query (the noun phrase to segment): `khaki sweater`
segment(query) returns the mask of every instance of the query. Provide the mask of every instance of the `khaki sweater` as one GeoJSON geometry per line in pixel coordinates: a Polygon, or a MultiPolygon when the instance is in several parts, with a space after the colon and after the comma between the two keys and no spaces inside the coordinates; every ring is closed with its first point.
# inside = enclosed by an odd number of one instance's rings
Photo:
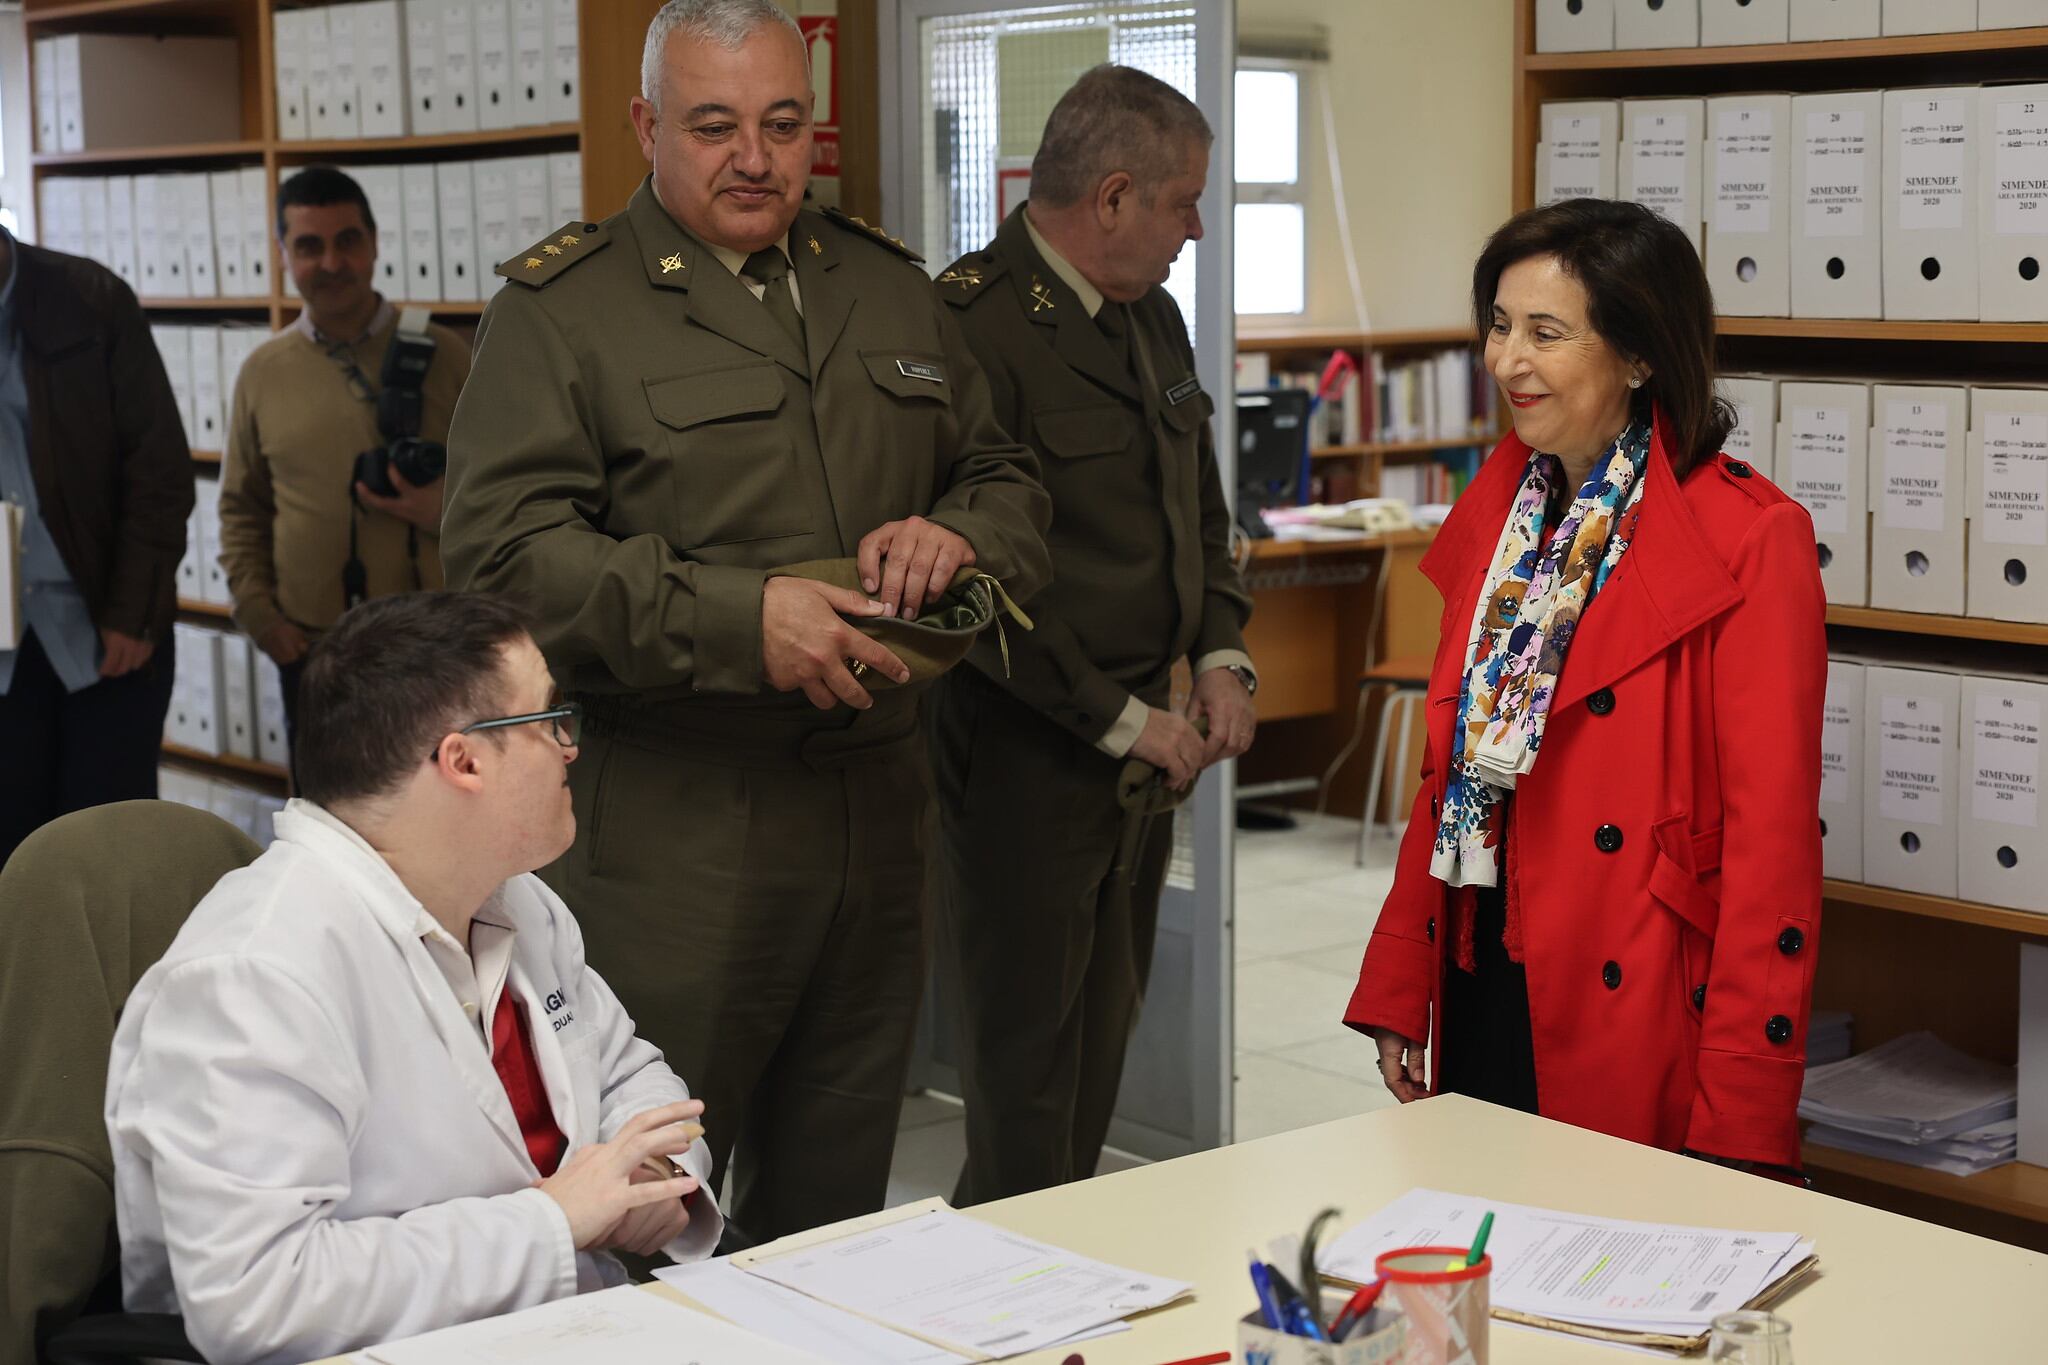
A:
{"type": "MultiPolygon", "coordinates": [[[[406,522],[377,510],[356,509],[349,491],[355,455],[380,443],[373,404],[356,395],[340,363],[302,330],[291,327],[252,352],[236,383],[221,482],[219,555],[232,592],[234,620],[249,635],[259,638],[281,615],[309,631],[325,630],[345,610],[342,579],[353,512],[371,597],[443,586],[437,532],[417,532],[417,578],[406,522]]],[[[425,384],[422,438],[445,442],[452,412],[471,365],[471,348],[457,332],[430,323],[438,348],[425,384]]],[[[396,325],[396,314],[351,349],[355,363],[374,388],[396,325]]]]}

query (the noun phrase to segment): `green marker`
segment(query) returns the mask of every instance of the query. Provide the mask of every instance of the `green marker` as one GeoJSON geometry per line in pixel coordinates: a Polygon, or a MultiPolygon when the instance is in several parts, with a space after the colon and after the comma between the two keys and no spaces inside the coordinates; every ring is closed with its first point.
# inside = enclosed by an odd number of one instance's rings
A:
{"type": "Polygon", "coordinates": [[[1464,1264],[1466,1268],[1475,1267],[1482,1258],[1490,1235],[1494,1219],[1493,1211],[1488,1211],[1483,1218],[1476,1236],[1467,1254],[1464,1264]]]}

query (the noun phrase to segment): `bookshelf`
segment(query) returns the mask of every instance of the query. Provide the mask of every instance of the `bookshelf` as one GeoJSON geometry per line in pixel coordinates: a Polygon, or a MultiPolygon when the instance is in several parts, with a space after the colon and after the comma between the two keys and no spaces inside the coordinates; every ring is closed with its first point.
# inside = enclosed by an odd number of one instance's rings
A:
{"type": "MultiPolygon", "coordinates": [[[[585,212],[609,213],[625,203],[646,170],[627,115],[628,100],[638,90],[638,58],[642,37],[661,0],[579,0],[579,118],[573,121],[475,132],[329,140],[289,140],[278,137],[273,21],[279,9],[304,7],[284,0],[22,0],[23,21],[29,41],[68,33],[161,31],[236,37],[240,47],[242,137],[233,140],[32,154],[33,201],[51,176],[261,167],[267,199],[273,203],[279,183],[301,166],[322,162],[393,164],[540,151],[579,153],[585,212]]],[[[144,298],[141,304],[153,320],[262,322],[275,332],[302,310],[274,259],[268,294],[242,297],[144,298]]],[[[165,743],[163,754],[177,765],[282,791],[286,778],[283,769],[228,756],[215,756],[165,743]]],[[[472,325],[486,305],[475,301],[435,301],[424,304],[439,318],[472,325]]],[[[216,627],[230,627],[227,608],[181,600],[180,619],[216,627]]],[[[222,452],[193,449],[195,477],[217,475],[222,452]]],[[[26,107],[36,108],[32,87],[26,107]]]]}
{"type": "MultiPolygon", "coordinates": [[[[1512,203],[1517,212],[1534,204],[1541,104],[1562,99],[1700,96],[1761,90],[1804,92],[2048,79],[2048,27],[1733,47],[1536,54],[1534,0],[1517,0],[1513,90],[1512,203]]],[[[1916,1029],[1931,1029],[1966,1051],[2011,1063],[2017,1048],[2017,946],[2048,937],[2048,916],[1830,879],[1823,884],[1824,929],[1814,1005],[1852,1011],[1858,1051],[1916,1029]]],[[[2048,357],[2048,324],[1723,317],[1717,323],[1724,370],[1778,369],[1884,377],[1986,375],[2000,382],[2036,382],[2048,357]]],[[[2048,1168],[2015,1164],[1963,1179],[1808,1145],[1804,1157],[1820,1188],[1973,1231],[2048,1249],[2048,1168]]],[[[1850,630],[1858,643],[2011,647],[2037,667],[2047,664],[2048,626],[1831,605],[1827,615],[1831,640],[1850,630]]]]}

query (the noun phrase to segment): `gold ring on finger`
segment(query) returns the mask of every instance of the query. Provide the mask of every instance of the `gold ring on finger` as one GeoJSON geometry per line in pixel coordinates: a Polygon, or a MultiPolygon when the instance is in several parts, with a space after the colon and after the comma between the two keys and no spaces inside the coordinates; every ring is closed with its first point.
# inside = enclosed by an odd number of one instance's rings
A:
{"type": "Polygon", "coordinates": [[[869,666],[863,661],[848,658],[845,662],[852,676],[856,679],[860,678],[869,670],[869,666]]]}

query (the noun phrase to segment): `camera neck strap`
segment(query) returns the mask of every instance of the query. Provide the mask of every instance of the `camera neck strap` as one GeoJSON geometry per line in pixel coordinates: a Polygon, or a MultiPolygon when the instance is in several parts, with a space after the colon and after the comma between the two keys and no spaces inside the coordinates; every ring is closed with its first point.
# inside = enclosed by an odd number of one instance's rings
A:
{"type": "MultiPolygon", "coordinates": [[[[349,495],[349,550],[342,574],[345,609],[351,609],[368,599],[367,570],[359,554],[359,521],[363,509],[356,498],[352,474],[349,495]]],[[[356,396],[376,408],[381,390],[373,385],[355,361],[352,347],[346,343],[334,343],[328,346],[328,354],[344,371],[356,396]]],[[[393,345],[402,338],[435,346],[428,332],[429,310],[409,305],[399,310],[393,345]]],[[[407,522],[407,550],[415,590],[423,589],[424,583],[418,556],[418,528],[407,522]]]]}

